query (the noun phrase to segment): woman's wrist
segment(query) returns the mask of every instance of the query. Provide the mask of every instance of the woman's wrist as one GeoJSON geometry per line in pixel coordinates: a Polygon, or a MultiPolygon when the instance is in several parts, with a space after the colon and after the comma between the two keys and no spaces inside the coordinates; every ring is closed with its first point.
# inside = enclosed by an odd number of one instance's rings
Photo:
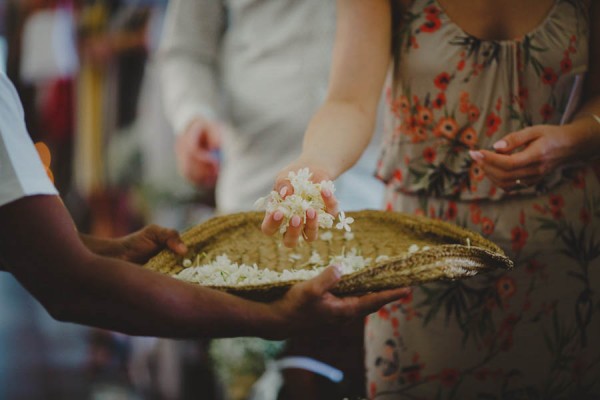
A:
{"type": "Polygon", "coordinates": [[[297,162],[298,165],[302,165],[308,167],[313,172],[313,176],[318,176],[322,180],[333,180],[337,178],[341,172],[336,166],[334,160],[333,160],[325,155],[311,152],[304,152],[299,158],[297,162]]]}
{"type": "Polygon", "coordinates": [[[568,129],[567,136],[571,149],[571,157],[570,161],[575,162],[590,162],[598,159],[600,152],[600,122],[595,114],[587,113],[583,113],[572,122],[565,127],[568,129]]]}

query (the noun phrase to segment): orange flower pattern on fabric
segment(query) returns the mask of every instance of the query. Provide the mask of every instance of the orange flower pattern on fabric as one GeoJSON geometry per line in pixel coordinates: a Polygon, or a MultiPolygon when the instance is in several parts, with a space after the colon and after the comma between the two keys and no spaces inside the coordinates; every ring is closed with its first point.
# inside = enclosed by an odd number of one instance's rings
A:
{"type": "MultiPolygon", "coordinates": [[[[522,364],[512,362],[509,369],[498,368],[505,354],[522,360],[522,351],[532,345],[527,338],[531,338],[544,349],[547,357],[571,357],[578,360],[595,346],[595,357],[600,357],[600,347],[595,333],[600,327],[600,310],[590,312],[587,287],[600,291],[600,282],[588,273],[600,270],[600,213],[589,210],[600,210],[600,183],[590,169],[577,172],[577,188],[567,183],[561,190],[541,195],[531,200],[526,197],[515,204],[499,205],[494,202],[464,202],[388,192],[388,209],[423,215],[425,209],[429,217],[453,222],[478,232],[494,241],[506,244],[505,250],[516,263],[515,271],[499,271],[464,280],[426,284],[414,288],[409,297],[387,306],[369,321],[366,333],[376,338],[375,332],[384,331],[381,340],[394,340],[393,351],[368,350],[369,381],[374,379],[373,357],[380,356],[381,360],[388,359],[390,354],[397,354],[394,379],[383,385],[381,379],[376,382],[375,399],[383,393],[404,393],[425,398],[419,388],[426,383],[444,394],[444,398],[474,398],[468,394],[474,382],[483,381],[499,389],[503,380],[510,379],[510,370],[521,370],[522,364]],[[555,340],[565,340],[565,348],[546,348],[545,334],[553,344],[555,340]],[[463,358],[463,346],[470,345],[469,357],[473,357],[473,347],[477,348],[481,358],[463,358]],[[454,357],[436,356],[436,351],[449,352],[456,346],[454,357]],[[546,246],[542,252],[535,246],[541,239],[546,246]],[[443,339],[436,345],[432,338],[442,333],[443,339]],[[417,363],[410,359],[415,352],[420,355],[417,363]],[[580,200],[577,208],[570,207],[575,198],[580,200]],[[561,331],[562,324],[570,327],[568,331],[561,331]],[[581,346],[582,341],[588,341],[588,348],[581,346]],[[561,303],[562,314],[557,314],[561,303]],[[560,325],[556,328],[555,317],[560,325]]],[[[600,371],[600,366],[579,363],[577,367],[580,380],[589,384],[600,371]]],[[[549,370],[546,380],[552,381],[558,370],[549,370]]],[[[564,398],[576,398],[565,388],[561,392],[564,398]]],[[[483,385],[480,393],[486,393],[488,386],[483,385]]]]}
{"type": "MultiPolygon", "coordinates": [[[[548,52],[537,34],[526,35],[514,41],[481,40],[458,29],[436,0],[416,0],[397,33],[405,45],[401,46],[400,62],[414,58],[420,62],[408,62],[402,70],[407,76],[399,80],[397,90],[388,89],[386,99],[390,117],[389,132],[386,138],[377,175],[386,183],[391,181],[394,165],[407,154],[434,154],[429,148],[434,148],[436,157],[415,157],[403,168],[405,179],[396,186],[401,191],[472,200],[489,198],[499,199],[512,194],[497,187],[487,178],[474,182],[470,180],[470,168],[473,161],[469,156],[469,150],[488,149],[506,134],[537,124],[557,124],[570,96],[557,93],[575,79],[574,71],[583,70],[587,64],[586,53],[577,45],[581,34],[560,35],[558,51],[548,52]],[[443,63],[436,61],[425,68],[419,68],[419,63],[431,57],[428,50],[444,47],[443,63]],[[530,95],[530,90],[535,90],[535,96],[530,95]]],[[[548,190],[564,180],[563,171],[552,171],[537,188],[528,188],[520,191],[533,193],[538,189],[548,190]]],[[[563,4],[568,0],[558,0],[561,12],[575,5],[563,4]]]]}
{"type": "Polygon", "coordinates": [[[50,168],[51,164],[51,153],[49,149],[45,143],[41,142],[35,143],[35,147],[42,162],[45,168],[47,174],[52,183],[54,183],[54,176],[50,168]]]}
{"type": "Polygon", "coordinates": [[[513,271],[494,271],[464,280],[428,283],[414,287],[410,303],[397,302],[386,308],[383,317],[372,315],[366,328],[366,356],[370,399],[405,398],[423,399],[522,398],[529,400],[547,398],[600,398],[600,335],[600,211],[600,182],[589,168],[569,168],[553,171],[536,187],[509,193],[494,185],[468,155],[470,149],[492,149],[493,144],[508,134],[538,124],[558,125],[563,117],[577,74],[588,69],[589,28],[586,1],[556,0],[546,19],[534,30],[515,40],[482,40],[465,32],[448,16],[436,0],[415,0],[406,12],[404,24],[396,31],[401,45],[398,85],[387,100],[386,125],[388,129],[376,175],[387,184],[385,208],[447,221],[474,230],[499,245],[516,263],[513,271]],[[402,180],[395,179],[400,169],[402,180]]]}

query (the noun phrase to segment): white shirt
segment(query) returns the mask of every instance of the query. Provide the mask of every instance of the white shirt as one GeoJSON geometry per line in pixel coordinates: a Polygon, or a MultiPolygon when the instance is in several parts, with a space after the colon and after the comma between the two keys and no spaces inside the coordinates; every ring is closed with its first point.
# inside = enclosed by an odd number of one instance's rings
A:
{"type": "Polygon", "coordinates": [[[0,71],[0,206],[4,205],[27,196],[44,194],[51,195],[58,195],[57,191],[46,174],[45,169],[33,144],[26,130],[24,119],[24,112],[16,91],[13,85],[4,73],[0,71]]]}
{"type": "MultiPolygon", "coordinates": [[[[217,186],[217,204],[220,212],[231,212],[251,209],[255,200],[267,194],[272,188],[276,173],[300,154],[306,125],[326,95],[335,29],[335,0],[172,0],[169,5],[159,55],[166,114],[175,132],[181,132],[195,116],[215,118],[228,124],[230,128],[223,142],[223,161],[217,186]]],[[[377,150],[372,146],[359,163],[336,182],[337,194],[343,209],[379,208],[382,204],[383,186],[374,178],[377,150]]]]}

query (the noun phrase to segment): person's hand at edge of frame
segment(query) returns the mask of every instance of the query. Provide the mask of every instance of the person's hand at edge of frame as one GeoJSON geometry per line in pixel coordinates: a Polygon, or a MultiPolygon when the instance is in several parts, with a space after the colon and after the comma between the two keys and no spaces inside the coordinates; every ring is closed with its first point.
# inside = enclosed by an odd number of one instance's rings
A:
{"type": "Polygon", "coordinates": [[[143,264],[163,249],[168,249],[179,255],[184,255],[188,250],[187,246],[183,243],[177,231],[151,224],[145,227],[136,232],[126,236],[108,241],[112,241],[113,245],[109,255],[132,263],[143,264]]]}
{"type": "Polygon", "coordinates": [[[293,336],[303,333],[308,333],[331,326],[340,326],[377,311],[386,304],[408,296],[411,292],[411,288],[401,288],[366,294],[362,296],[340,297],[334,295],[329,291],[340,281],[342,273],[338,266],[332,265],[317,277],[295,285],[289,290],[283,298],[273,304],[277,312],[283,316],[285,329],[283,333],[285,337],[293,336]]]}

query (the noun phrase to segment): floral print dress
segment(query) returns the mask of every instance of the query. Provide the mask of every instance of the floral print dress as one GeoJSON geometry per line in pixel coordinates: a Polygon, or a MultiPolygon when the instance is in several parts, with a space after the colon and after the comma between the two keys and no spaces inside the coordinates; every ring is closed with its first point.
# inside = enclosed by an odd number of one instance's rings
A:
{"type": "Polygon", "coordinates": [[[436,0],[416,0],[405,16],[403,27],[398,31],[402,41],[398,86],[387,93],[387,135],[377,174],[388,185],[386,209],[437,217],[474,230],[500,245],[517,265],[512,272],[499,271],[459,281],[433,283],[415,287],[410,298],[388,305],[366,319],[366,355],[369,399],[600,399],[600,186],[598,178],[588,166],[574,166],[553,172],[538,186],[508,193],[492,184],[467,154],[470,149],[487,149],[507,134],[533,125],[566,123],[574,111],[588,61],[589,22],[585,3],[577,0],[557,0],[542,24],[518,40],[495,41],[481,40],[466,33],[449,18],[436,0]]]}

